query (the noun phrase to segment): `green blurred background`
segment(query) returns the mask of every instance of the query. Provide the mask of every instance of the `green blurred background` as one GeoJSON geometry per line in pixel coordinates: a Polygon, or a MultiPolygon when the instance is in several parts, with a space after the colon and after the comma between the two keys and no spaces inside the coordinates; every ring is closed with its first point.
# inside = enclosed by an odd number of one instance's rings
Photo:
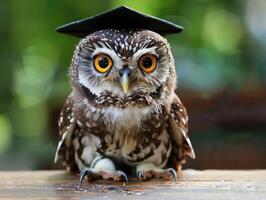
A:
{"type": "Polygon", "coordinates": [[[153,0],[40,0],[1,0],[0,5],[0,170],[36,169],[48,169],[59,168],[52,162],[58,138],[57,127],[57,116],[64,101],[70,91],[67,74],[72,54],[79,39],[56,33],[55,28],[63,24],[79,19],[85,18],[121,5],[126,5],[137,10],[172,21],[185,27],[185,31],[178,35],[168,36],[174,54],[179,80],[178,93],[187,107],[190,117],[190,133],[198,159],[193,161],[189,160],[187,167],[199,169],[210,168],[244,169],[266,167],[266,53],[266,0],[260,0],[153,0]]]}

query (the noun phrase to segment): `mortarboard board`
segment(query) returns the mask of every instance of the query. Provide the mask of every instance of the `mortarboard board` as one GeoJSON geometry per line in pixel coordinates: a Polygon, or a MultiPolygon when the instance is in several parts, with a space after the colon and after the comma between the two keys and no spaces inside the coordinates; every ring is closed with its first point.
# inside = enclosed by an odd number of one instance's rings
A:
{"type": "Polygon", "coordinates": [[[82,38],[96,31],[106,29],[119,29],[117,30],[126,29],[130,30],[135,29],[144,29],[153,31],[158,33],[161,35],[165,35],[182,32],[183,27],[177,25],[165,20],[141,13],[139,12],[124,6],[121,6],[109,11],[84,19],[72,22],[65,25],[61,26],[56,29],[59,33],[63,33],[82,38]]]}

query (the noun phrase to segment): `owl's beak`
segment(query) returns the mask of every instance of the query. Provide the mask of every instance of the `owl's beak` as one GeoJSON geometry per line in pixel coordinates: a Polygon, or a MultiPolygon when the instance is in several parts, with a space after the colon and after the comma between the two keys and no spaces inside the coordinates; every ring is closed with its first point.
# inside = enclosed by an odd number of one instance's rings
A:
{"type": "Polygon", "coordinates": [[[120,78],[120,82],[122,86],[123,90],[125,94],[127,93],[129,84],[128,83],[128,79],[129,79],[127,74],[125,74],[120,78]]]}
{"type": "Polygon", "coordinates": [[[131,74],[131,71],[128,66],[124,66],[120,71],[119,69],[120,78],[119,80],[125,94],[128,92],[129,82],[129,78],[131,74]]]}

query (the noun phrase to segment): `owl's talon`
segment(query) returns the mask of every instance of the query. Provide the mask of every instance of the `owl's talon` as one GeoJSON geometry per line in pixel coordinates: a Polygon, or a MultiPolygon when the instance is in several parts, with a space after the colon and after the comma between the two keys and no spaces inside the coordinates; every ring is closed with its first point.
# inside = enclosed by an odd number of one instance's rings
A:
{"type": "Polygon", "coordinates": [[[176,184],[177,182],[177,175],[176,171],[172,168],[167,168],[169,169],[166,169],[170,175],[174,178],[176,184]]]}
{"type": "Polygon", "coordinates": [[[141,170],[137,172],[137,176],[140,182],[141,181],[146,181],[153,178],[155,175],[155,174],[152,170],[144,171],[146,170],[141,170]]]}
{"type": "Polygon", "coordinates": [[[118,171],[118,172],[120,176],[121,177],[127,182],[128,182],[128,178],[125,172],[121,171],[118,171]]]}
{"type": "Polygon", "coordinates": [[[82,187],[82,183],[85,177],[92,174],[93,173],[90,168],[85,168],[81,171],[80,176],[80,180],[79,187],[82,187]]]}
{"type": "Polygon", "coordinates": [[[144,176],[144,174],[143,170],[139,171],[137,173],[138,180],[140,180],[141,181],[144,176]]]}

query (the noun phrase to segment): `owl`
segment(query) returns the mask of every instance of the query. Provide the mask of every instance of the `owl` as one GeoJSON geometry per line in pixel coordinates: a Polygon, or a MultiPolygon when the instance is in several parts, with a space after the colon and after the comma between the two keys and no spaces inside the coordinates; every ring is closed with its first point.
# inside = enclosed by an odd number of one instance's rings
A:
{"type": "Polygon", "coordinates": [[[186,109],[175,92],[177,78],[173,56],[168,41],[160,34],[152,30],[134,28],[130,29],[107,28],[94,31],[81,39],[74,52],[70,67],[69,74],[72,90],[65,102],[60,114],[58,122],[60,138],[54,161],[61,160],[67,171],[80,171],[80,182],[84,179],[111,179],[115,181],[127,181],[127,174],[135,174],[139,180],[144,181],[153,178],[169,179],[172,177],[176,178],[176,171],[180,171],[186,156],[195,157],[194,151],[188,136],[188,117],[186,109]]]}

